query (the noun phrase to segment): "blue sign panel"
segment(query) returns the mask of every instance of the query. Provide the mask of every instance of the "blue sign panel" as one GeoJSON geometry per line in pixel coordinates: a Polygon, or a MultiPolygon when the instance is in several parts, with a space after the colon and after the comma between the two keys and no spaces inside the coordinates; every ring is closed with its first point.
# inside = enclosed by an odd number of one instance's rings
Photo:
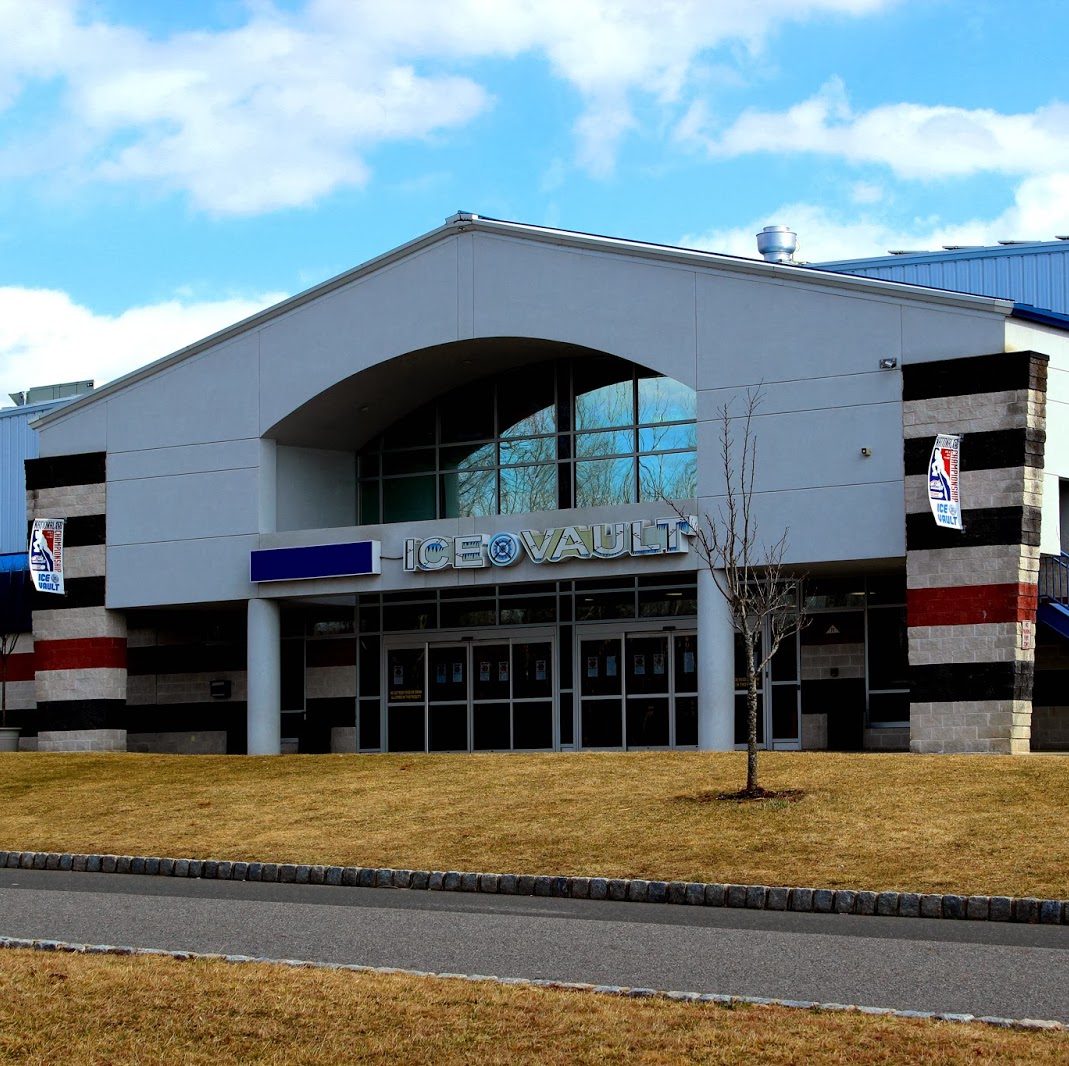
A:
{"type": "Polygon", "coordinates": [[[334,544],[259,550],[251,551],[251,580],[255,582],[296,580],[331,577],[370,575],[380,573],[380,544],[376,540],[334,544]]]}

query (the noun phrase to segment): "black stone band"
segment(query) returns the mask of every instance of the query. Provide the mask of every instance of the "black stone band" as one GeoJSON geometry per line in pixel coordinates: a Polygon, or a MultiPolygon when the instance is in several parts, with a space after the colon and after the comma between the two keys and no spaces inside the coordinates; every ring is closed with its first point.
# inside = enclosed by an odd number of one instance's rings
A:
{"type": "Polygon", "coordinates": [[[36,611],[55,610],[90,607],[103,607],[105,603],[105,577],[65,578],[65,594],[61,595],[46,593],[33,592],[31,597],[32,609],[36,611]]]}
{"type": "Polygon", "coordinates": [[[903,400],[908,401],[1028,389],[1046,393],[1048,356],[1038,353],[1025,351],[903,365],[903,400]]]}
{"type": "Polygon", "coordinates": [[[964,529],[960,531],[937,526],[930,511],[906,514],[906,551],[1002,545],[1021,545],[1035,547],[1040,544],[1040,509],[1034,506],[1017,507],[964,509],[962,514],[964,529]]]}
{"type": "Polygon", "coordinates": [[[25,460],[27,490],[99,484],[106,482],[106,452],[93,452],[89,453],[25,460]]]}
{"type": "MultiPolygon", "coordinates": [[[[1019,428],[986,432],[969,433],[964,436],[960,453],[960,471],[967,471],[1024,467],[1038,469],[1043,468],[1046,433],[1042,429],[1019,428]]],[[[906,475],[924,475],[928,473],[935,436],[927,436],[904,440],[904,466],[906,475]]]]}
{"type": "MultiPolygon", "coordinates": [[[[102,545],[106,543],[106,517],[103,513],[95,515],[78,516],[65,519],[64,530],[64,547],[72,547],[91,546],[102,545]]],[[[32,522],[27,522],[27,544],[29,541],[29,534],[32,529],[32,522]]]]}
{"type": "Polygon", "coordinates": [[[126,727],[126,701],[122,699],[80,699],[72,700],[38,701],[36,710],[33,715],[34,723],[37,732],[101,729],[121,729],[126,727]]]}
{"type": "Polygon", "coordinates": [[[910,698],[912,703],[947,702],[976,702],[1002,700],[1031,700],[1033,684],[1033,663],[1025,661],[988,663],[949,663],[910,667],[910,698]]]}

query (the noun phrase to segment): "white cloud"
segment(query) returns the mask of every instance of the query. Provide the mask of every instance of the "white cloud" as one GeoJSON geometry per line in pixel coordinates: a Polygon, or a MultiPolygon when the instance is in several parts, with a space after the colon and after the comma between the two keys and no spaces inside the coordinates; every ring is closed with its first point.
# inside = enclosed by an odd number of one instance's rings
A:
{"type": "Polygon", "coordinates": [[[885,255],[890,250],[939,250],[945,245],[992,245],[1001,240],[1050,240],[1060,234],[1069,234],[1069,172],[1029,177],[1016,188],[1014,204],[995,218],[952,223],[936,217],[914,219],[908,226],[896,223],[874,211],[862,211],[852,217],[809,203],[790,203],[747,225],[686,235],[679,240],[684,246],[758,259],[755,236],[765,225],[786,224],[798,234],[799,246],[796,257],[801,261],[817,262],[885,255]]]}
{"type": "Polygon", "coordinates": [[[112,181],[142,180],[187,193],[197,208],[237,214],[305,204],[342,186],[368,181],[368,154],[382,142],[426,138],[470,121],[493,104],[489,92],[473,78],[472,60],[539,54],[581,97],[575,125],[578,163],[595,175],[611,172],[620,141],[635,127],[634,102],[639,97],[663,106],[684,105],[687,86],[704,78],[703,55],[726,44],[753,53],[779,24],[825,15],[860,17],[901,0],[751,0],[747,3],[682,0],[501,0],[310,0],[294,12],[281,11],[265,0],[249,7],[249,19],[236,29],[179,33],[158,39],[136,28],[95,20],[89,0],[0,0],[0,108],[11,106],[28,83],[51,79],[64,90],[60,114],[51,116],[36,142],[9,143],[0,155],[0,172],[14,174],[47,170],[112,181]]]}
{"type": "Polygon", "coordinates": [[[173,300],[129,309],[116,316],[101,315],[75,303],[66,293],[55,290],[0,287],[0,397],[39,385],[94,378],[98,386],[236,322],[284,298],[284,294],[269,293],[250,299],[237,298],[200,302],[173,300]]]}
{"type": "Polygon", "coordinates": [[[723,131],[710,131],[708,116],[690,112],[676,131],[681,140],[699,145],[713,157],[733,157],[756,152],[811,152],[836,156],[855,164],[876,164],[888,167],[899,177],[912,179],[957,177],[983,172],[1030,174],[1069,170],[1069,105],[1055,102],[1026,114],[1003,114],[991,110],[899,103],[885,105],[857,113],[851,108],[841,79],[832,78],[813,96],[781,112],[747,110],[723,131]]]}

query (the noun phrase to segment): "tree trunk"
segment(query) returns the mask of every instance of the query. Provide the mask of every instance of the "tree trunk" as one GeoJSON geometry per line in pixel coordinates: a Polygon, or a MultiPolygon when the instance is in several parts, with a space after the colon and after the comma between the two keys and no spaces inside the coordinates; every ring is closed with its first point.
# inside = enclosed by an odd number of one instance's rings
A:
{"type": "Polygon", "coordinates": [[[758,723],[758,708],[757,675],[755,667],[755,643],[753,633],[746,631],[744,637],[746,658],[748,730],[747,743],[747,792],[754,792],[758,787],[758,747],[757,743],[758,723]]]}

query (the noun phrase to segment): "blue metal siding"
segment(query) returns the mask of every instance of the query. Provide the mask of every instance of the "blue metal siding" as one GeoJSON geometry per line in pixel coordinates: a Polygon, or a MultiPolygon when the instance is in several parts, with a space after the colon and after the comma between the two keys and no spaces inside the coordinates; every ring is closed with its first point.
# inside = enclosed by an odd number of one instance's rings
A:
{"type": "Polygon", "coordinates": [[[1022,246],[1009,246],[852,260],[811,265],[818,269],[1002,298],[1062,313],[1069,313],[1069,242],[1058,241],[1022,246]]]}
{"type": "Polygon", "coordinates": [[[0,409],[0,553],[23,552],[27,550],[25,473],[24,460],[38,457],[38,435],[28,424],[46,412],[70,400],[0,409]]]}

